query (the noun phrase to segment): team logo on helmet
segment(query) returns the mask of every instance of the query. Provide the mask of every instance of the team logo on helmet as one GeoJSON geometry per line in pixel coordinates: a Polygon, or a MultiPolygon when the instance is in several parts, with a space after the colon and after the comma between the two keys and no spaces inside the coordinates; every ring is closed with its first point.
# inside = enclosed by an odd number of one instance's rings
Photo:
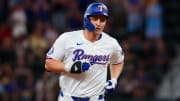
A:
{"type": "Polygon", "coordinates": [[[105,10],[106,9],[105,5],[98,5],[99,11],[101,12],[105,10]]]}

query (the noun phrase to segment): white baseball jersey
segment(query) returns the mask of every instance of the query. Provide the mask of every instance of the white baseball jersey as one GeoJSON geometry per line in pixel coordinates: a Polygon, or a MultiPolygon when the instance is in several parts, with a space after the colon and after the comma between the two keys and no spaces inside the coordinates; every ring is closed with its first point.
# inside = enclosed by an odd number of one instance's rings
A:
{"type": "Polygon", "coordinates": [[[95,42],[91,42],[86,39],[83,34],[83,30],[77,30],[79,31],[66,32],[59,36],[52,47],[47,54],[47,58],[48,57],[64,62],[66,64],[71,64],[76,61],[81,60],[86,60],[88,59],[90,61],[91,65],[88,71],[79,74],[65,73],[61,73],[61,75],[59,78],[60,87],[64,94],[72,96],[85,97],[95,96],[97,95],[104,94],[104,89],[107,77],[107,66],[109,63],[113,64],[117,64],[123,62],[124,58],[123,52],[122,49],[116,40],[108,35],[106,33],[102,32],[99,39],[95,42]]]}

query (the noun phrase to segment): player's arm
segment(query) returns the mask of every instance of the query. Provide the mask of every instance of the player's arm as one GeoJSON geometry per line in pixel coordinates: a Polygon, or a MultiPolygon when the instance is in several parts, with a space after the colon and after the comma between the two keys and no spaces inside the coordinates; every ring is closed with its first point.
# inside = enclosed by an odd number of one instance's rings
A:
{"type": "Polygon", "coordinates": [[[121,48],[117,42],[115,42],[113,49],[113,53],[110,59],[110,73],[111,79],[107,81],[105,88],[106,92],[111,93],[114,91],[117,83],[118,78],[120,75],[123,69],[124,61],[124,54],[121,48]]]}
{"type": "Polygon", "coordinates": [[[67,42],[69,42],[66,40],[70,38],[67,35],[63,34],[61,36],[57,38],[57,39],[46,55],[45,65],[45,69],[50,72],[60,73],[62,72],[77,73],[81,73],[87,71],[89,69],[90,65],[89,63],[81,61],[74,61],[64,62],[63,60],[67,51],[65,46],[67,46],[66,43],[67,42]]]}
{"type": "Polygon", "coordinates": [[[124,61],[124,53],[122,49],[118,43],[117,40],[114,45],[114,48],[113,53],[110,59],[110,73],[111,79],[116,79],[117,80],[121,73],[123,69],[124,61]]]}
{"type": "Polygon", "coordinates": [[[45,67],[46,71],[51,72],[59,73],[64,72],[66,72],[64,68],[65,66],[65,64],[64,63],[54,59],[49,59],[48,57],[45,61],[45,67]]]}
{"type": "Polygon", "coordinates": [[[50,72],[61,73],[61,72],[76,73],[80,73],[84,72],[88,70],[90,66],[90,63],[85,61],[84,62],[82,61],[78,61],[70,63],[64,64],[63,62],[53,59],[46,59],[45,64],[45,69],[50,72]]]}
{"type": "Polygon", "coordinates": [[[110,73],[111,79],[107,81],[106,85],[105,86],[105,91],[108,93],[113,93],[115,89],[117,82],[118,78],[120,75],[123,69],[123,64],[125,63],[120,63],[118,64],[110,64],[110,73]]]}
{"type": "Polygon", "coordinates": [[[123,63],[115,64],[110,64],[110,73],[111,79],[116,79],[117,80],[121,73],[123,69],[123,64],[125,63],[121,62],[123,63]]]}
{"type": "Polygon", "coordinates": [[[44,66],[46,70],[46,71],[51,72],[59,73],[64,72],[65,72],[64,66],[65,64],[61,61],[65,55],[65,49],[66,43],[65,43],[68,38],[69,37],[65,34],[61,34],[55,41],[51,48],[49,50],[46,55],[45,64],[45,66],[44,66]]]}

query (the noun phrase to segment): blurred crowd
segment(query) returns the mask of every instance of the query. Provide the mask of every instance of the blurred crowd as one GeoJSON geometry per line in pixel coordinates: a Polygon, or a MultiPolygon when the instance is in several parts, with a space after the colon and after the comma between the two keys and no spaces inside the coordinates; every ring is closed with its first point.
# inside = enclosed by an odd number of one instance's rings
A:
{"type": "MultiPolygon", "coordinates": [[[[86,8],[89,3],[94,2],[94,0],[0,0],[0,101],[56,101],[59,92],[58,79],[58,74],[49,73],[44,70],[44,62],[47,51],[55,40],[61,33],[72,30],[83,29],[83,15],[86,8]]],[[[97,0],[105,3],[109,9],[109,13],[108,22],[105,31],[118,40],[124,51],[125,55],[125,61],[124,70],[118,81],[118,84],[116,89],[116,93],[119,97],[136,99],[153,98],[156,89],[169,68],[169,64],[175,53],[170,45],[163,40],[163,8],[161,4],[158,0],[97,0]]]]}

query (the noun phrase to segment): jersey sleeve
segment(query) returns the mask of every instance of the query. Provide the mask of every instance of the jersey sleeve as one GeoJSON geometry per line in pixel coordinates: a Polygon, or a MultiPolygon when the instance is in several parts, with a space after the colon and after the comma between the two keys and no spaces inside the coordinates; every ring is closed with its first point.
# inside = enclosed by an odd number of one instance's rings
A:
{"type": "Polygon", "coordinates": [[[116,40],[113,45],[113,50],[112,54],[110,58],[110,64],[118,64],[123,62],[124,60],[124,53],[121,47],[116,40]]]}
{"type": "Polygon", "coordinates": [[[46,58],[50,58],[62,61],[65,54],[65,43],[67,38],[66,37],[64,34],[61,34],[56,40],[52,46],[49,50],[46,55],[46,58]]]}

